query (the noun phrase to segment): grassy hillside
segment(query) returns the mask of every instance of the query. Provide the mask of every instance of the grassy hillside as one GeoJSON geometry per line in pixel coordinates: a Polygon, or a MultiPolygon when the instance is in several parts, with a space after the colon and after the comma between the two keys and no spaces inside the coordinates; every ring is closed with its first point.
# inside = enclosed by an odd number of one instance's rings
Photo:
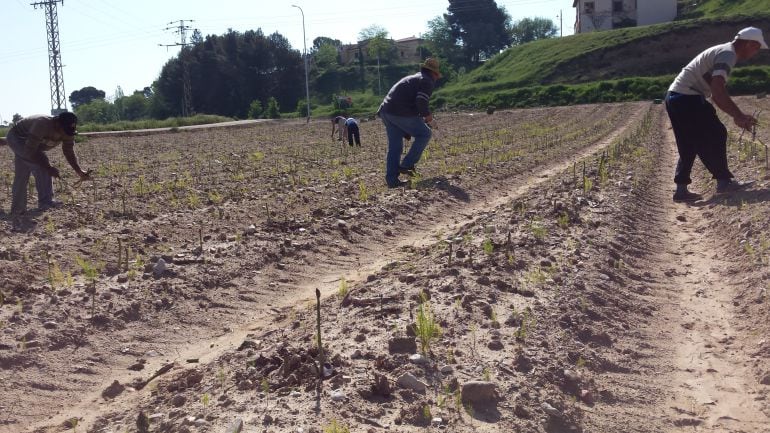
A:
{"type": "Polygon", "coordinates": [[[770,0],[686,0],[680,2],[680,17],[684,19],[693,18],[711,18],[738,15],[750,15],[766,13],[770,10],[770,0]]]}
{"type": "MultiPolygon", "coordinates": [[[[627,80],[631,77],[644,77],[645,79],[629,87],[636,90],[620,92],[631,98],[636,91],[637,98],[658,93],[662,82],[668,81],[695,55],[709,46],[731,40],[737,30],[749,25],[770,28],[770,15],[766,14],[760,17],[749,18],[742,16],[688,20],[655,25],[581,34],[556,39],[542,40],[508,49],[479,68],[459,78],[436,92],[437,99],[452,105],[477,105],[473,101],[501,100],[498,93],[509,94],[526,88],[543,90],[555,84],[561,87],[547,92],[562,93],[564,88],[589,88],[588,83],[610,82],[606,86],[615,87],[612,83],[627,80]]],[[[770,64],[770,53],[763,51],[761,55],[741,66],[764,65],[770,64]]],[[[573,95],[574,103],[590,101],[573,95]]],[[[741,86],[750,91],[756,91],[750,86],[741,86]]],[[[576,91],[584,96],[592,92],[576,91]]]]}

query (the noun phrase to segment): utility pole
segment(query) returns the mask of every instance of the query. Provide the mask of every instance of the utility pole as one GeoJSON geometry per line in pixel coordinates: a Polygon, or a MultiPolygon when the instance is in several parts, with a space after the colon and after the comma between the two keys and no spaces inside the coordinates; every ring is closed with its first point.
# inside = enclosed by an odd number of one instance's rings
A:
{"type": "MultiPolygon", "coordinates": [[[[179,58],[182,66],[183,82],[182,116],[187,117],[191,115],[193,111],[191,86],[189,73],[189,69],[186,56],[185,47],[189,45],[186,41],[186,37],[187,31],[191,29],[191,26],[185,25],[185,21],[192,22],[195,20],[178,20],[179,25],[172,27],[166,27],[165,31],[175,29],[175,33],[180,34],[180,42],[175,44],[160,44],[158,45],[167,47],[176,46],[181,46],[180,54],[179,58]]],[[[174,24],[176,22],[169,22],[168,25],[174,24]]]]}
{"type": "Polygon", "coordinates": [[[306,89],[307,109],[307,118],[306,122],[309,123],[311,116],[310,100],[309,93],[308,70],[308,64],[306,44],[305,27],[304,11],[300,6],[294,5],[290,5],[300,10],[302,16],[303,34],[303,51],[305,74],[305,85],[306,89]]]}
{"type": "Polygon", "coordinates": [[[560,9],[559,17],[560,21],[560,37],[563,37],[563,11],[564,10],[560,9]]]}
{"type": "Polygon", "coordinates": [[[51,100],[51,114],[56,115],[67,110],[64,86],[59,37],[57,3],[63,3],[63,0],[47,0],[36,2],[30,4],[36,9],[39,7],[44,8],[46,13],[46,22],[48,45],[49,69],[51,100]]]}

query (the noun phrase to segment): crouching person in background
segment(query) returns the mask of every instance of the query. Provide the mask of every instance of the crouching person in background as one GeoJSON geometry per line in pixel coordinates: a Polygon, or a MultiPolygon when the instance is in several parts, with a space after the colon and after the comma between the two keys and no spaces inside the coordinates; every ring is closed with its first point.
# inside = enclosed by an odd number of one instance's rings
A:
{"type": "Polygon", "coordinates": [[[53,199],[53,178],[60,176],[59,170],[51,165],[45,152],[61,144],[64,156],[70,165],[82,180],[90,179],[89,173],[81,169],[74,151],[74,137],[76,133],[77,117],[72,112],[63,112],[56,116],[36,115],[24,118],[11,128],[6,138],[7,143],[14,154],[14,179],[12,189],[12,197],[11,216],[18,216],[27,211],[27,190],[30,174],[34,176],[38,199],[38,210],[45,210],[62,205],[53,199]]]}

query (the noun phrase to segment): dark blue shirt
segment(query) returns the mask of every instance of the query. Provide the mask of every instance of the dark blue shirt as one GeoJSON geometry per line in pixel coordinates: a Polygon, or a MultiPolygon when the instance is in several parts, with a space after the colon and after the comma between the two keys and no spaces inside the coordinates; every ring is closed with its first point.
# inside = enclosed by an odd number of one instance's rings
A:
{"type": "Polygon", "coordinates": [[[429,99],[435,86],[435,82],[430,72],[421,71],[419,73],[407,76],[403,78],[392,87],[384,99],[378,111],[383,111],[390,114],[407,117],[414,116],[419,116],[424,117],[430,114],[429,103],[429,99]]]}

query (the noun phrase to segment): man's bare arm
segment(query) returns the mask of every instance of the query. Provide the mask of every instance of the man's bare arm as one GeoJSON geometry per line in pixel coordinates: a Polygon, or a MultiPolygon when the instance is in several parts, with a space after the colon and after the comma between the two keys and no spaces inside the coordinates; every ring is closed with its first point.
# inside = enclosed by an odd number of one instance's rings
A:
{"type": "Polygon", "coordinates": [[[720,109],[732,117],[736,125],[744,129],[750,129],[756,122],[753,116],[743,113],[730,96],[727,91],[725,78],[721,76],[714,76],[711,80],[710,85],[712,93],[712,100],[720,109]]]}

